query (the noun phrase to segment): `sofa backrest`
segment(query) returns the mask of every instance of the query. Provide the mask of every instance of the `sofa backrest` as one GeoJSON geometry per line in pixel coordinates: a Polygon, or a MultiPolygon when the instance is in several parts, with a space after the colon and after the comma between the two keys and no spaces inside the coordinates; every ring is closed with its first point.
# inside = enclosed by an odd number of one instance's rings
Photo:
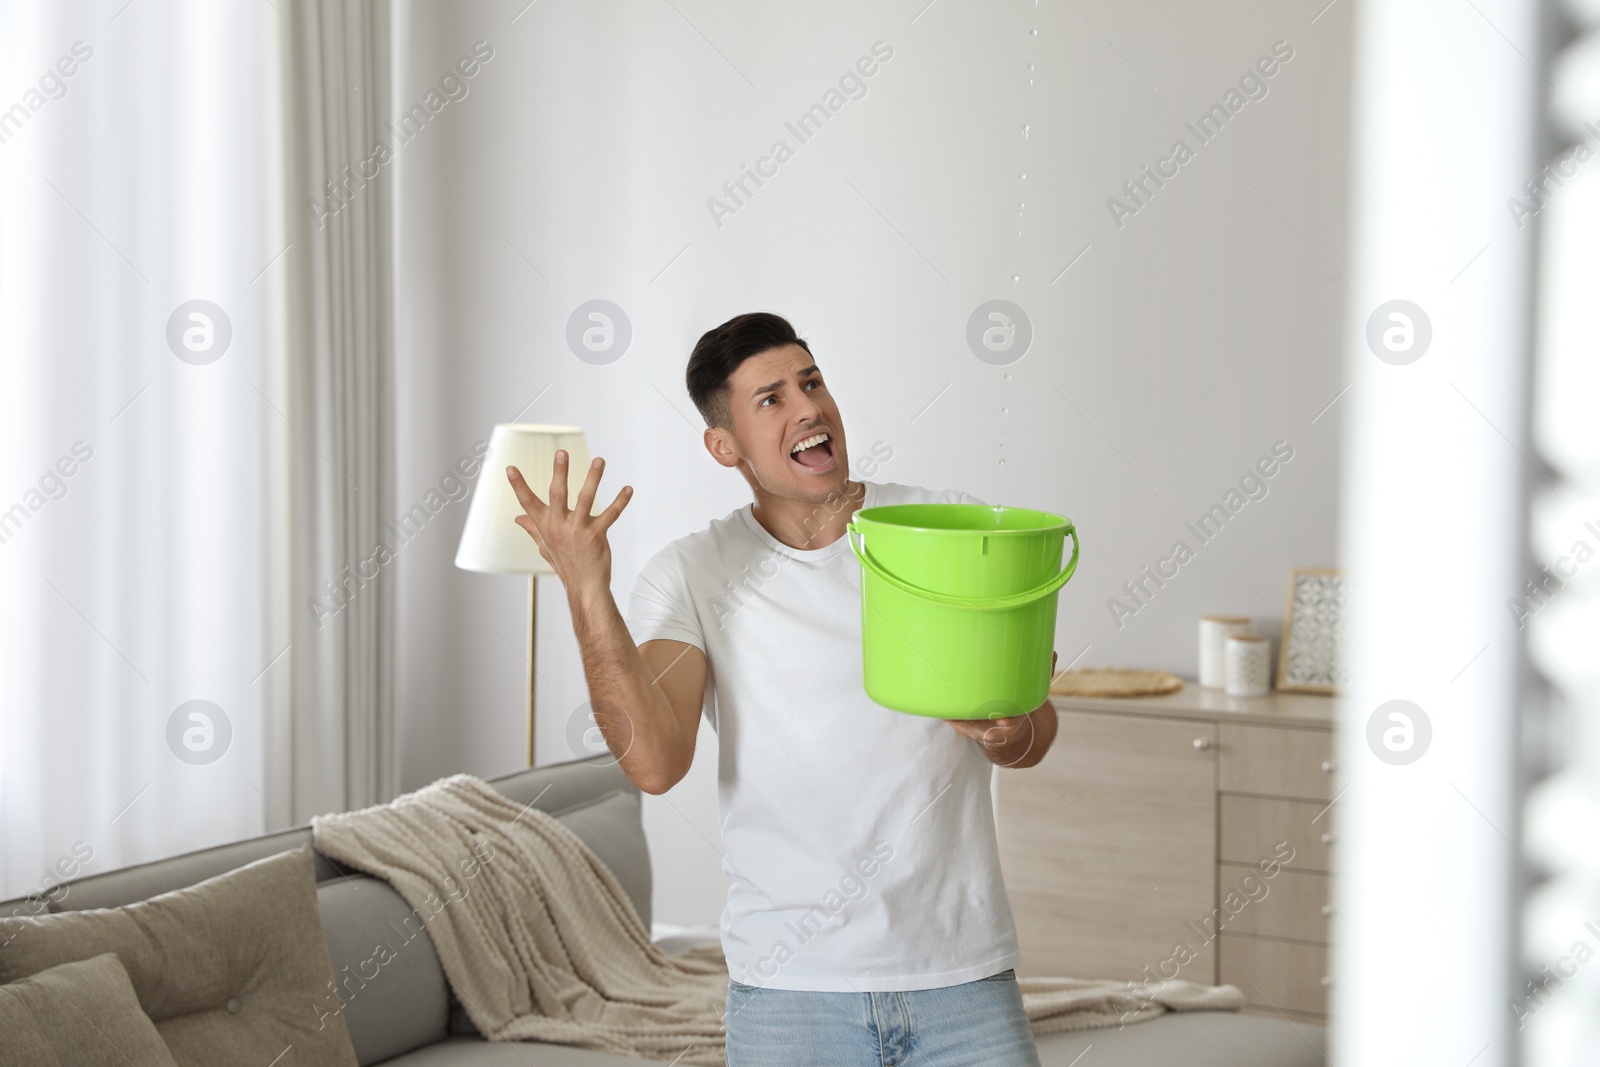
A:
{"type": "Polygon", "coordinates": [[[597,756],[529,769],[490,780],[490,784],[509,799],[551,814],[584,840],[613,873],[633,903],[647,931],[651,928],[653,879],[649,851],[643,830],[641,793],[616,764],[610,753],[597,756]],[[606,809],[594,803],[619,790],[627,799],[625,820],[606,817],[606,809]]]}
{"type": "MultiPolygon", "coordinates": [[[[440,963],[419,915],[384,881],[364,876],[336,877],[318,886],[318,903],[335,977],[335,1000],[324,1001],[324,1009],[342,1013],[361,1065],[377,1063],[456,1034],[478,1034],[462,1004],[454,1003],[440,963]]],[[[636,876],[627,869],[644,850],[638,791],[619,788],[550,813],[583,840],[617,873],[619,881],[636,876]]]]}
{"type": "MultiPolygon", "coordinates": [[[[120,906],[194,884],[242,865],[312,841],[310,826],[304,826],[76,879],[53,889],[49,911],[58,911],[120,906]]],[[[639,792],[608,753],[593,757],[530,768],[488,780],[491,785],[512,800],[555,815],[619,789],[637,796],[639,792]]],[[[596,851],[618,878],[646,925],[650,926],[651,877],[648,854],[641,834],[607,843],[596,851]]],[[[319,854],[315,858],[319,885],[347,872],[319,854]]],[[[0,914],[8,914],[21,900],[0,904],[0,914]]]]}
{"type": "MultiPolygon", "coordinates": [[[[343,1014],[361,1064],[371,1064],[445,1038],[450,1028],[450,991],[430,940],[418,934],[412,910],[387,883],[346,869],[317,854],[318,903],[335,975],[337,1002],[324,999],[320,1008],[308,1003],[308,1022],[315,1022],[315,1011],[336,1010],[343,1014]]],[[[640,793],[608,755],[526,769],[488,781],[506,797],[552,815],[587,844],[613,872],[649,930],[652,883],[649,854],[642,827],[640,793]]],[[[198,882],[312,840],[309,825],[79,879],[56,888],[51,912],[120,906],[198,882]]],[[[0,914],[9,914],[24,901],[0,903],[0,914]]],[[[458,1020],[457,1030],[472,1028],[458,1020]]]]}

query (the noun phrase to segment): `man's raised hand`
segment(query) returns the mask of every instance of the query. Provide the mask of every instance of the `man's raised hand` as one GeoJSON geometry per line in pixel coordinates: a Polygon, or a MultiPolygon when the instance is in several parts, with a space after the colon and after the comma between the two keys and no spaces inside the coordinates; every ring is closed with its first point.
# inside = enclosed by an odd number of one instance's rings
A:
{"type": "Polygon", "coordinates": [[[559,449],[555,457],[547,504],[530,489],[518,468],[509,466],[506,473],[525,513],[514,520],[534,538],[542,557],[550,564],[570,594],[583,591],[609,591],[611,558],[606,532],[619,517],[633,494],[631,486],[624,486],[610,506],[598,514],[591,514],[605,462],[596,456],[572,508],[568,508],[568,453],[559,449]]]}

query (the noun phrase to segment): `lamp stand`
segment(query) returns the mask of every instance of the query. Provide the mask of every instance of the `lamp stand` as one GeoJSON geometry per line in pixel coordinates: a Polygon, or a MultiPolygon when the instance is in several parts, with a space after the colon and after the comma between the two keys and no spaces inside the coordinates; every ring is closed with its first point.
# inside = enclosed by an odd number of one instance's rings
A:
{"type": "Polygon", "coordinates": [[[529,614],[527,671],[526,720],[526,734],[527,766],[535,767],[536,749],[536,696],[537,604],[537,589],[538,575],[534,574],[530,576],[529,593],[529,614]]]}

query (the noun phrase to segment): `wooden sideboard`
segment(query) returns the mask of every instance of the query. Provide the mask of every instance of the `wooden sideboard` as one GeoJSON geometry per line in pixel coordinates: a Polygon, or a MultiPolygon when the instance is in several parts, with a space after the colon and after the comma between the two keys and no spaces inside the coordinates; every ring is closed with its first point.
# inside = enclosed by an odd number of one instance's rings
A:
{"type": "Polygon", "coordinates": [[[1050,752],[1035,768],[999,771],[996,782],[996,816],[1003,870],[1022,948],[1020,975],[1157,980],[1173,977],[1238,986],[1250,1009],[1318,1022],[1326,1021],[1337,768],[1333,761],[1334,698],[1274,692],[1260,698],[1234,698],[1188,681],[1180,692],[1157,697],[1106,699],[1052,697],[1061,728],[1050,752]]]}

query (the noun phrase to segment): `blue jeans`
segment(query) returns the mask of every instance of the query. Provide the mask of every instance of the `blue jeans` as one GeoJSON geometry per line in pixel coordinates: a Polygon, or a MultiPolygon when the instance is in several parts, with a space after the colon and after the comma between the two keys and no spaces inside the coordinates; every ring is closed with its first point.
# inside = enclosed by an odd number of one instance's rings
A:
{"type": "Polygon", "coordinates": [[[730,979],[726,1013],[727,1067],[997,1067],[1039,1067],[1039,1061],[1013,968],[986,978],[947,987],[897,992],[814,992],[754,987],[730,979]]]}

